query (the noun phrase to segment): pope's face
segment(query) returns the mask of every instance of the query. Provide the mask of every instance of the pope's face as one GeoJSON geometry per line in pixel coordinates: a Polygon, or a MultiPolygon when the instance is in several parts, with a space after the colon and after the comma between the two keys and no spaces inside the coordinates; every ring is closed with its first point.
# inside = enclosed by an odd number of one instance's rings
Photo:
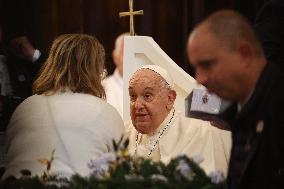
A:
{"type": "Polygon", "coordinates": [[[216,40],[213,35],[207,32],[208,33],[202,33],[202,36],[197,36],[189,40],[188,49],[188,53],[191,65],[195,68],[195,78],[199,83],[203,85],[207,88],[209,92],[212,92],[227,100],[239,100],[244,97],[242,89],[243,87],[240,81],[242,81],[242,76],[246,71],[245,63],[243,63],[242,57],[238,51],[229,49],[216,40]]]}
{"type": "Polygon", "coordinates": [[[132,122],[137,131],[143,134],[153,133],[159,126],[167,116],[172,107],[174,102],[173,95],[171,90],[167,89],[161,81],[162,77],[153,71],[145,69],[142,69],[137,72],[134,75],[130,80],[129,85],[130,106],[130,110],[132,122]]]}

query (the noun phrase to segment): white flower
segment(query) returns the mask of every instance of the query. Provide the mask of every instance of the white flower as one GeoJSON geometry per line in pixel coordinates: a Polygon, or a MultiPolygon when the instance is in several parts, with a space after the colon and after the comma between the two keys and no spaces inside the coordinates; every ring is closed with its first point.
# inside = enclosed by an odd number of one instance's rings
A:
{"type": "Polygon", "coordinates": [[[219,183],[225,180],[225,178],[222,172],[220,171],[212,171],[214,172],[210,172],[208,175],[210,178],[212,183],[218,184],[219,183]]]}
{"type": "Polygon", "coordinates": [[[158,172],[161,173],[163,172],[163,170],[161,166],[159,164],[157,167],[158,172]]]}
{"type": "Polygon", "coordinates": [[[200,165],[200,162],[201,164],[204,160],[204,157],[200,155],[196,155],[192,157],[193,162],[199,165],[200,165]]]}
{"type": "Polygon", "coordinates": [[[106,153],[96,159],[91,159],[87,164],[89,168],[90,168],[93,175],[99,178],[100,178],[107,173],[108,173],[109,169],[109,165],[110,163],[115,161],[116,159],[116,157],[114,153],[106,153]]]}
{"type": "Polygon", "coordinates": [[[191,181],[193,178],[194,174],[193,172],[185,160],[180,160],[178,163],[177,168],[176,166],[176,170],[180,172],[182,176],[186,178],[187,180],[191,181]]]}
{"type": "Polygon", "coordinates": [[[68,183],[67,182],[62,180],[57,180],[59,181],[49,181],[45,183],[44,184],[48,186],[56,186],[57,188],[66,187],[66,188],[70,187],[68,183]]]}
{"type": "Polygon", "coordinates": [[[151,177],[152,180],[155,181],[161,181],[167,183],[168,181],[168,180],[164,175],[158,174],[153,174],[151,177]]]}
{"type": "Polygon", "coordinates": [[[140,175],[133,174],[129,174],[124,176],[127,181],[140,181],[144,180],[144,177],[140,175]]]}

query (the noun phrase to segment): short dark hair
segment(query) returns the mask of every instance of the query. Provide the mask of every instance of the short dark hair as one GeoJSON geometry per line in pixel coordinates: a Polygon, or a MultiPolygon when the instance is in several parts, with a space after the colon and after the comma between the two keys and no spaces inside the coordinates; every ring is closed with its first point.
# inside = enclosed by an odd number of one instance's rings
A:
{"type": "Polygon", "coordinates": [[[263,56],[263,49],[255,31],[254,30],[251,24],[246,17],[235,11],[231,10],[220,10],[210,15],[206,18],[204,22],[208,24],[208,29],[216,38],[218,40],[221,42],[226,44],[231,50],[235,50],[237,42],[240,40],[244,40],[250,43],[254,49],[257,56],[263,56]]]}

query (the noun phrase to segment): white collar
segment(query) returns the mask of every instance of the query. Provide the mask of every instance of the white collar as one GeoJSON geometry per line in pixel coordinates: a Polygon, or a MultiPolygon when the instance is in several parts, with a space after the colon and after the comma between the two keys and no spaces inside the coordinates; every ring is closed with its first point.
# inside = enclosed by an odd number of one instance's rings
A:
{"type": "Polygon", "coordinates": [[[238,102],[237,107],[237,112],[240,113],[242,109],[249,100],[251,97],[254,91],[254,89],[253,89],[246,98],[243,103],[238,102]]]}
{"type": "Polygon", "coordinates": [[[145,149],[145,144],[149,143],[146,146],[146,148],[149,148],[149,152],[147,157],[149,157],[156,148],[157,146],[158,147],[160,139],[164,136],[163,135],[167,133],[168,129],[169,126],[170,128],[172,124],[172,120],[174,119],[175,114],[175,110],[173,107],[172,109],[169,113],[166,118],[154,133],[150,135],[149,134],[145,134],[143,137],[143,133],[139,138],[139,134],[140,133],[136,132],[136,136],[135,145],[134,154],[137,153],[139,146],[139,144],[144,143],[144,147],[145,149]],[[143,139],[144,137],[144,141],[143,139]]]}

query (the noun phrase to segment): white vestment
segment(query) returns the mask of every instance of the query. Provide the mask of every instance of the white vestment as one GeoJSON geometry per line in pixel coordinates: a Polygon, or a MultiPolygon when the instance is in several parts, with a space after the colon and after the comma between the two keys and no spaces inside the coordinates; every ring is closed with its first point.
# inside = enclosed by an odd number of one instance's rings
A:
{"type": "MultiPolygon", "coordinates": [[[[168,164],[172,158],[182,155],[186,155],[189,157],[203,156],[204,160],[200,165],[208,175],[211,171],[222,171],[226,177],[230,154],[231,144],[231,133],[228,131],[222,130],[211,125],[210,122],[192,118],[185,117],[180,113],[175,113],[175,114],[167,129],[161,137],[156,148],[150,156],[153,160],[159,160],[166,164],[168,164]]],[[[127,128],[126,132],[129,137],[129,151],[131,155],[135,155],[146,157],[146,159],[153,146],[159,137],[159,131],[163,130],[172,116],[173,109],[154,134],[150,135],[145,135],[139,134],[138,141],[138,146],[135,154],[137,132],[132,123],[126,123],[127,128]]]]}
{"type": "Polygon", "coordinates": [[[106,94],[106,98],[108,103],[115,107],[120,114],[123,119],[123,80],[119,73],[117,69],[116,69],[113,74],[102,81],[102,86],[103,84],[106,94]]]}
{"type": "Polygon", "coordinates": [[[86,177],[91,172],[87,165],[91,159],[95,159],[103,154],[113,150],[112,139],[119,140],[124,131],[123,121],[117,111],[110,105],[100,98],[87,94],[66,92],[64,93],[58,93],[50,96],[40,95],[33,95],[20,104],[12,116],[7,131],[6,149],[7,153],[5,161],[5,171],[3,179],[13,175],[17,177],[21,176],[20,170],[27,169],[31,171],[33,175],[41,175],[46,168],[46,166],[38,162],[39,159],[51,159],[52,151],[55,150],[54,159],[51,166],[51,173],[58,174],[68,177],[76,173],[86,177]]]}

